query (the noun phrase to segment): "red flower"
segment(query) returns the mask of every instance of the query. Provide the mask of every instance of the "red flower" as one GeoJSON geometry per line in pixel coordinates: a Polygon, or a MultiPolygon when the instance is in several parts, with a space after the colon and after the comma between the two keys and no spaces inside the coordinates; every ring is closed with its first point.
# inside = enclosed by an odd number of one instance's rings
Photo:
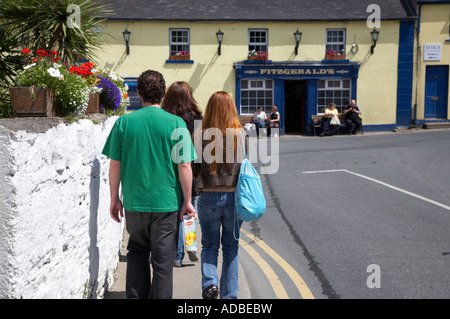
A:
{"type": "Polygon", "coordinates": [[[35,62],[39,59],[37,58],[35,58],[31,61],[35,62]]]}
{"type": "Polygon", "coordinates": [[[37,53],[39,57],[44,57],[48,56],[48,54],[45,50],[41,49],[37,50],[36,53],[37,53]]]}
{"type": "Polygon", "coordinates": [[[84,76],[86,78],[91,75],[93,74],[93,73],[86,69],[84,65],[84,67],[82,66],[80,67],[74,66],[69,69],[70,74],[71,73],[74,73],[78,75],[84,76]]]}
{"type": "Polygon", "coordinates": [[[25,48],[21,51],[23,54],[29,54],[30,53],[29,49],[25,48]]]}
{"type": "Polygon", "coordinates": [[[95,65],[91,62],[88,62],[82,65],[81,66],[82,69],[87,70],[91,70],[94,66],[95,65]]]}

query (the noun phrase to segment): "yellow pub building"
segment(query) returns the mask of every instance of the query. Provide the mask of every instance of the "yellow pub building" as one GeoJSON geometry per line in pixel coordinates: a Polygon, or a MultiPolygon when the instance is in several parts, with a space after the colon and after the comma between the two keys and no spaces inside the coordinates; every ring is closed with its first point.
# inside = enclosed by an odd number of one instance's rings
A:
{"type": "Polygon", "coordinates": [[[108,43],[100,54],[99,65],[126,74],[131,102],[129,110],[135,110],[141,107],[136,91],[136,79],[144,70],[153,69],[163,73],[167,86],[176,81],[186,81],[193,89],[194,95],[203,111],[211,94],[217,91],[227,91],[233,96],[239,115],[251,115],[260,107],[269,114],[272,106],[277,106],[281,117],[280,134],[312,134],[311,115],[322,114],[331,102],[336,103],[339,113],[354,98],[362,112],[364,132],[390,130],[429,123],[449,123],[449,93],[450,37],[449,29],[450,1],[374,0],[266,0],[226,1],[196,0],[134,0],[107,0],[114,12],[100,28],[113,37],[106,37],[108,43]]]}

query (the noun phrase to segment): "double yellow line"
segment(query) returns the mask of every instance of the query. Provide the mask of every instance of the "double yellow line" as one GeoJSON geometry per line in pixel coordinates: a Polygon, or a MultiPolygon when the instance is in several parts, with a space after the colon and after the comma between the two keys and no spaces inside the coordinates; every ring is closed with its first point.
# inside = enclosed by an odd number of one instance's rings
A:
{"type": "MultiPolygon", "coordinates": [[[[303,299],[314,299],[314,297],[310,290],[304,281],[294,268],[287,263],[281,256],[272,249],[263,241],[259,239],[255,236],[242,229],[240,231],[252,241],[256,244],[276,262],[288,275],[294,283],[303,299]]],[[[268,279],[278,299],[290,299],[279,278],[271,267],[251,245],[241,238],[240,241],[241,247],[245,249],[246,251],[258,265],[268,279]]]]}

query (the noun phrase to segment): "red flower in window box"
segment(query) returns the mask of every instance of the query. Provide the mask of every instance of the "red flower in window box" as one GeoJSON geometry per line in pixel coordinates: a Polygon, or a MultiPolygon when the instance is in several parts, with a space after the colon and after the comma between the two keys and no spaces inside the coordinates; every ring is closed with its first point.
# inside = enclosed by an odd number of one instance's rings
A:
{"type": "Polygon", "coordinates": [[[346,54],[342,52],[336,51],[330,51],[328,50],[326,51],[325,60],[345,60],[346,58],[346,54]]]}
{"type": "Polygon", "coordinates": [[[178,52],[174,55],[172,55],[168,58],[171,60],[190,60],[190,52],[183,51],[181,52],[182,51],[178,52]]]}
{"type": "Polygon", "coordinates": [[[268,61],[268,54],[265,52],[257,52],[254,50],[252,51],[250,51],[248,55],[248,60],[264,61],[268,61]]]}

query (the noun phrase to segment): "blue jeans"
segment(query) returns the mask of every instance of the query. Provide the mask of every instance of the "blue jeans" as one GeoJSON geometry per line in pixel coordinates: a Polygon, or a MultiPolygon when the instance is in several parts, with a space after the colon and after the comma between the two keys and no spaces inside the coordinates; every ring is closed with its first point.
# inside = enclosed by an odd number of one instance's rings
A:
{"type": "Polygon", "coordinates": [[[252,123],[255,124],[255,127],[258,138],[259,136],[259,130],[260,128],[264,128],[267,124],[268,126],[270,122],[269,120],[264,120],[266,121],[262,122],[258,120],[252,123]]]}
{"type": "MultiPolygon", "coordinates": [[[[179,220],[179,231],[178,235],[177,254],[175,260],[179,260],[179,261],[183,260],[185,255],[184,242],[183,229],[182,220],[179,220]]],[[[197,204],[198,196],[192,196],[192,198],[191,202],[195,210],[196,209],[197,211],[197,204]]],[[[180,208],[180,210],[184,200],[183,195],[181,195],[180,208]]],[[[195,219],[194,222],[196,222],[195,219]]]]}
{"type": "Polygon", "coordinates": [[[220,245],[222,242],[223,261],[220,282],[220,289],[221,299],[237,299],[239,289],[238,280],[238,252],[239,242],[234,238],[239,236],[239,232],[242,221],[235,216],[234,196],[235,192],[202,192],[199,197],[198,202],[198,212],[202,235],[201,269],[202,271],[202,290],[213,284],[219,286],[219,280],[217,270],[218,256],[220,245]]]}

